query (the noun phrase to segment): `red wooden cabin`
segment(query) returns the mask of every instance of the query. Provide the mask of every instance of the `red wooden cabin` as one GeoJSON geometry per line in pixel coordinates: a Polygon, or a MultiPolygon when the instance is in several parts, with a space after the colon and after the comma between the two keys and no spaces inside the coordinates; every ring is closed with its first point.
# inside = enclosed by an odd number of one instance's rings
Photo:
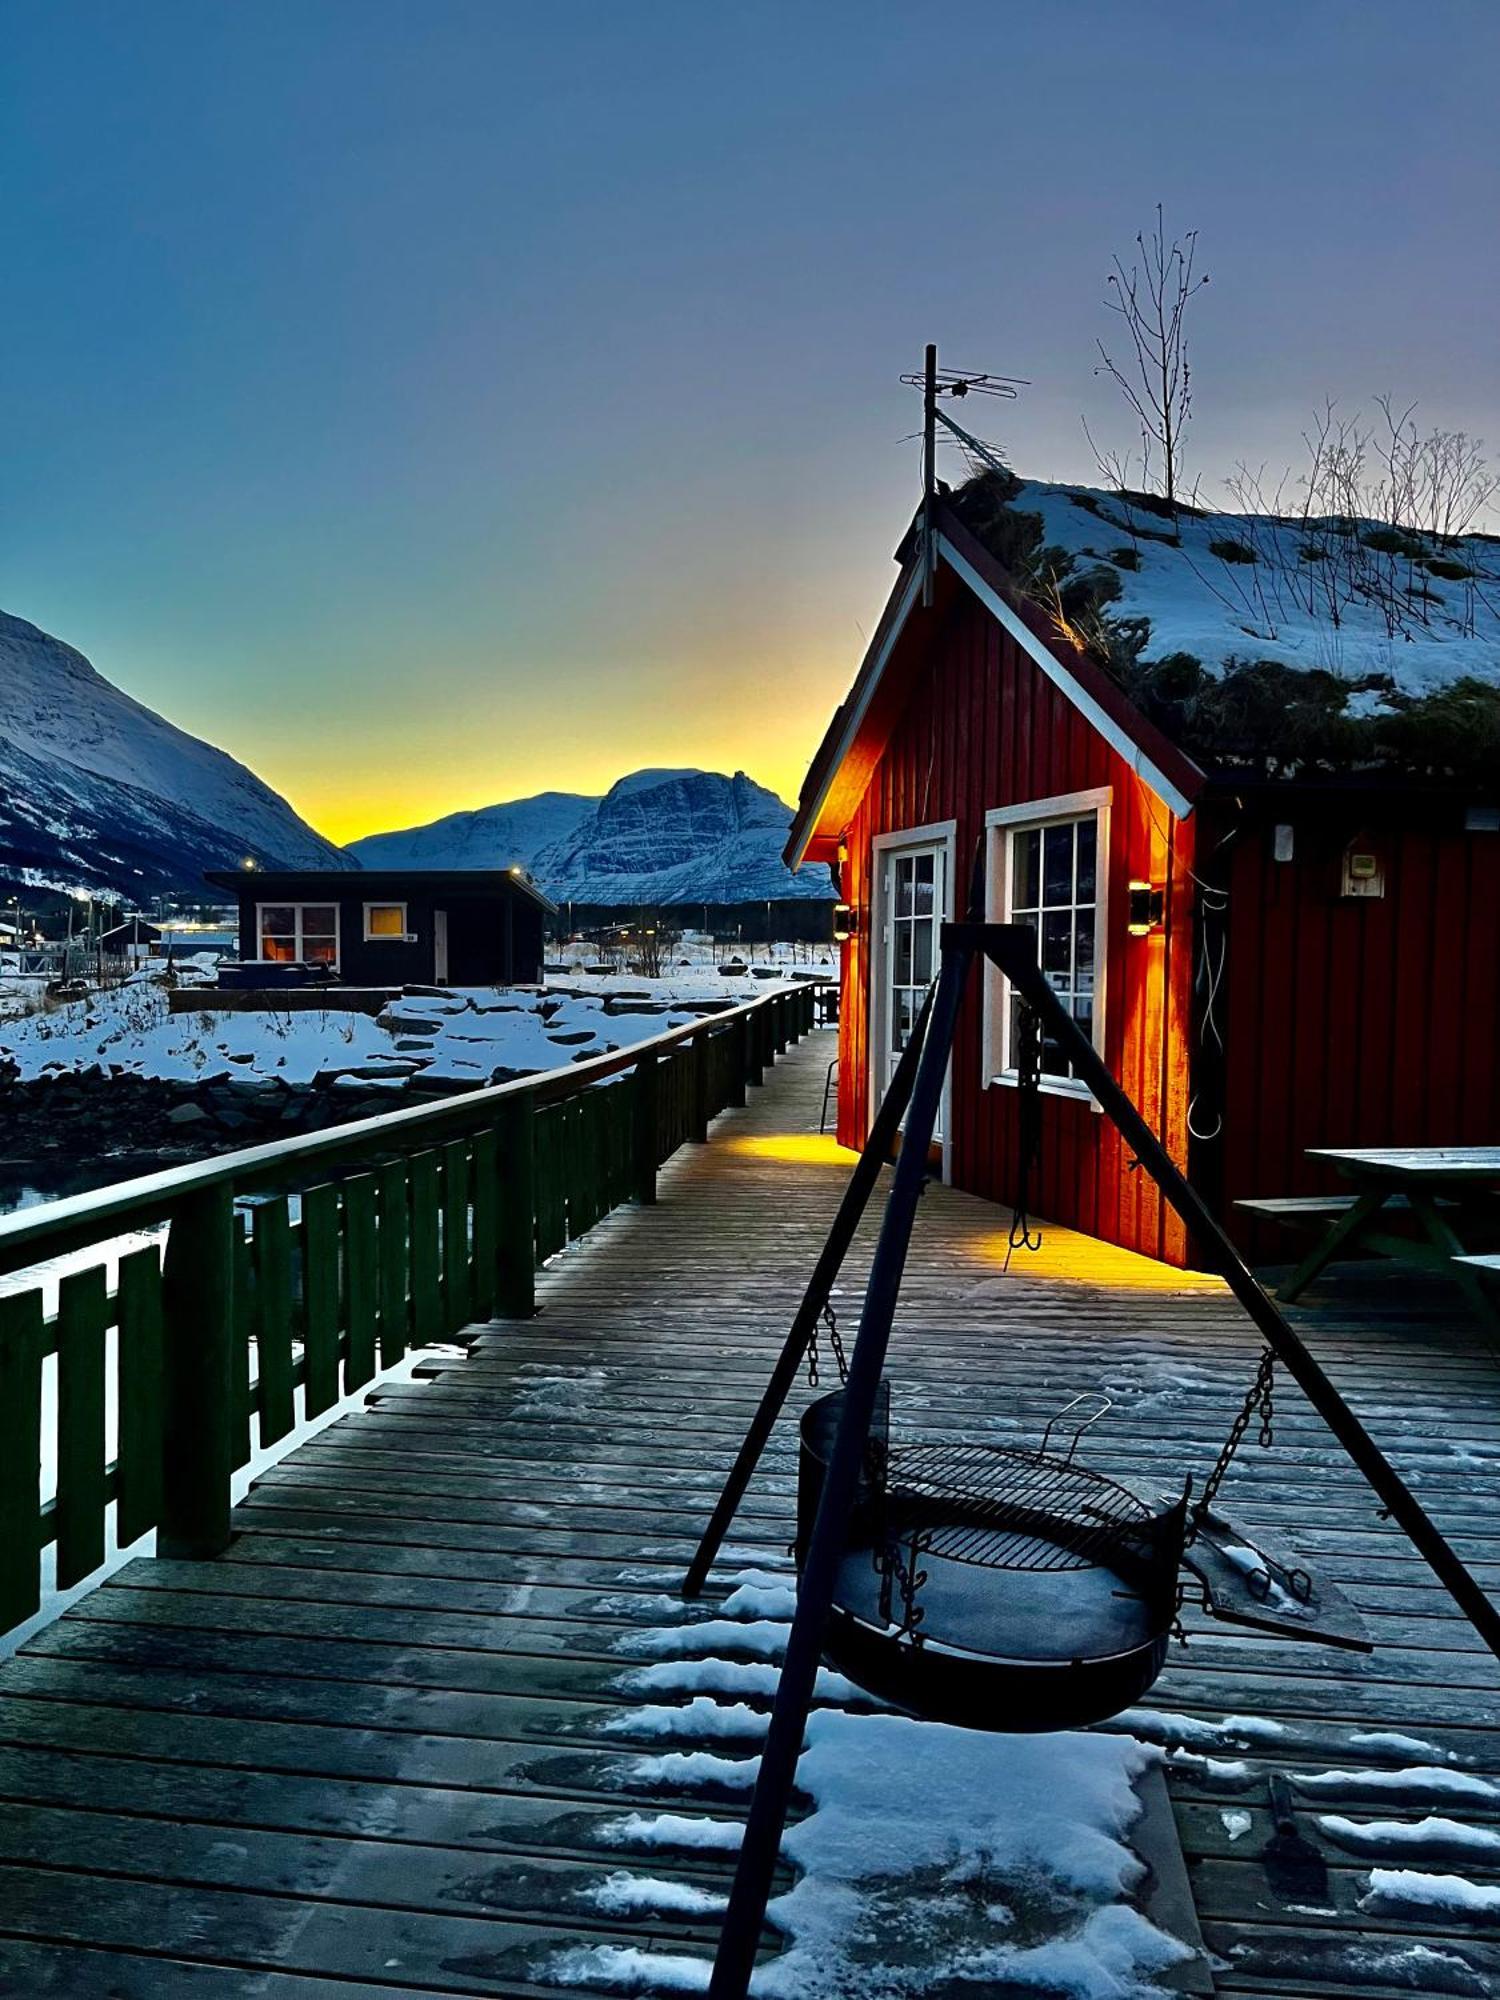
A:
{"type": "MultiPolygon", "coordinates": [[[[1456,790],[1324,775],[1315,782],[1263,783],[1205,768],[1134,706],[1118,684],[1025,595],[951,508],[939,503],[934,601],[924,608],[916,534],[852,690],[833,718],[804,785],[785,856],[832,864],[851,917],[844,957],[838,1128],[843,1143],[859,1146],[932,966],[939,920],[963,912],[977,863],[987,915],[1036,923],[1044,965],[1175,1158],[1250,1249],[1286,1255],[1286,1239],[1255,1240],[1235,1199],[1324,1190],[1329,1180],[1304,1154],[1309,1145],[1481,1143],[1500,1135],[1500,817],[1456,790]]],[[[1044,1075],[1042,1162],[1030,1199],[1036,1214],[1178,1266],[1193,1261],[1185,1232],[1145,1174],[1131,1171],[1113,1127],[1067,1074],[1044,1075]]],[[[1017,1193],[1016,1093],[1003,984],[993,972],[964,1002],[943,1117],[944,1175],[959,1187],[1006,1204],[1017,1193]]]]}

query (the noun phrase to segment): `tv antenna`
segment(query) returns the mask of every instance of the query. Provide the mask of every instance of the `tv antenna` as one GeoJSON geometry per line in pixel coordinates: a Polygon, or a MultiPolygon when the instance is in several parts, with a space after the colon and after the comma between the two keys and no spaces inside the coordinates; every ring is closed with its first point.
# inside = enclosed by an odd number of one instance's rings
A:
{"type": "Polygon", "coordinates": [[[935,504],[937,427],[940,422],[971,458],[995,470],[1005,470],[997,452],[957,423],[942,406],[943,400],[956,401],[972,395],[987,395],[1015,401],[1020,387],[1029,386],[1027,378],[1010,378],[990,372],[938,368],[936,343],[926,344],[924,372],[905,374],[900,379],[903,385],[922,389],[924,400],[923,452],[922,605],[931,606],[936,564],[935,504]]]}

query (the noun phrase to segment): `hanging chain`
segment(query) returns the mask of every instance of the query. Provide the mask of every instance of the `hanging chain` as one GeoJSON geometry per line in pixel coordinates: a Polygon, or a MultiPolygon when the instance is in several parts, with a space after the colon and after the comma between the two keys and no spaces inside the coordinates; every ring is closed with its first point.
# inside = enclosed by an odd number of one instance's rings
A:
{"type": "Polygon", "coordinates": [[[1274,1441],[1274,1384],[1275,1356],[1270,1347],[1263,1350],[1255,1378],[1193,1510],[1194,1523],[1211,1511],[1216,1495],[1254,1417],[1259,1413],[1258,1441],[1261,1447],[1270,1447],[1274,1441]]]}
{"type": "Polygon", "coordinates": [[[1018,1094],[1017,1113],[1018,1135],[1017,1183],[1004,1269],[1008,1269],[1011,1256],[1018,1247],[1035,1252],[1042,1247],[1042,1231],[1032,1229],[1029,1214],[1030,1177],[1040,1160],[1041,1140],[1040,1078],[1041,1074],[1041,1023],[1035,1010],[1023,1002],[1018,1005],[1015,1023],[1018,1094]]]}
{"type": "Polygon", "coordinates": [[[825,1301],[819,1319],[813,1323],[807,1353],[807,1378],[809,1387],[816,1389],[820,1384],[819,1339],[819,1324],[826,1329],[833,1358],[841,1384],[847,1384],[848,1373],[846,1355],[835,1311],[830,1302],[825,1301]]]}

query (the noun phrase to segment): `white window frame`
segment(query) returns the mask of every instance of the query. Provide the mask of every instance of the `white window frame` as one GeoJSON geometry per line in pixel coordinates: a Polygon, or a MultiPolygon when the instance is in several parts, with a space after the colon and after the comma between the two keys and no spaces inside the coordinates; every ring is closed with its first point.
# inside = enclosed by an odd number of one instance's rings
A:
{"type": "MultiPolygon", "coordinates": [[[[1011,862],[1013,833],[1095,815],[1096,824],[1095,980],[1092,1038],[1096,1052],[1103,1058],[1107,1015],[1108,923],[1112,787],[1106,786],[994,808],[985,814],[987,916],[991,922],[1010,923],[1012,902],[1011,862]]],[[[995,966],[986,963],[982,1046],[983,1086],[1018,1086],[1019,1078],[1008,1049],[1008,982],[995,966]]],[[[1043,1093],[1089,1101],[1097,1112],[1100,1108],[1082,1079],[1042,1075],[1039,1086],[1043,1093]]]]}
{"type": "Polygon", "coordinates": [[[331,899],[301,901],[291,898],[273,898],[255,905],[256,963],[277,963],[265,956],[262,912],[269,908],[291,908],[294,912],[294,959],[304,961],[303,945],[304,933],[302,913],[307,908],[331,908],[333,912],[335,954],[333,960],[320,962],[330,963],[337,969],[341,963],[342,949],[340,904],[331,899]]]}
{"type": "Polygon", "coordinates": [[[365,942],[380,943],[415,942],[415,934],[409,928],[408,903],[404,900],[387,898],[364,902],[362,910],[363,938],[365,942]],[[393,909],[399,909],[401,916],[401,930],[396,933],[374,933],[370,927],[371,912],[376,909],[393,909]]]}
{"type": "MultiPolygon", "coordinates": [[[[915,827],[895,829],[871,838],[870,885],[871,935],[870,941],[868,1018],[869,1026],[868,1071],[870,1118],[872,1122],[887,1086],[883,1063],[887,1032],[885,1017],[887,956],[886,860],[890,852],[941,846],[945,849],[943,920],[953,921],[956,907],[957,820],[951,819],[915,827]]],[[[945,1076],[941,1111],[942,1141],[942,1178],[945,1185],[951,1181],[952,1128],[951,1062],[945,1076]]]]}

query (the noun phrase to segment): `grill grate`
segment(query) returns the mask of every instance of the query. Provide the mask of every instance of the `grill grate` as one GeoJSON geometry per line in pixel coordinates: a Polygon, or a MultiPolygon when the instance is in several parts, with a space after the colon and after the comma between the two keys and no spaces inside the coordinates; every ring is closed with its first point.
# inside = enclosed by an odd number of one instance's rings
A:
{"type": "Polygon", "coordinates": [[[923,1445],[890,1448],[884,1468],[884,1497],[889,1528],[902,1535],[919,1532],[924,1553],[985,1568],[1033,1571],[1068,1571],[1103,1565],[1124,1545],[1140,1550],[1156,1517],[1155,1511],[1114,1480],[1059,1455],[1002,1446],[923,1445]]]}

